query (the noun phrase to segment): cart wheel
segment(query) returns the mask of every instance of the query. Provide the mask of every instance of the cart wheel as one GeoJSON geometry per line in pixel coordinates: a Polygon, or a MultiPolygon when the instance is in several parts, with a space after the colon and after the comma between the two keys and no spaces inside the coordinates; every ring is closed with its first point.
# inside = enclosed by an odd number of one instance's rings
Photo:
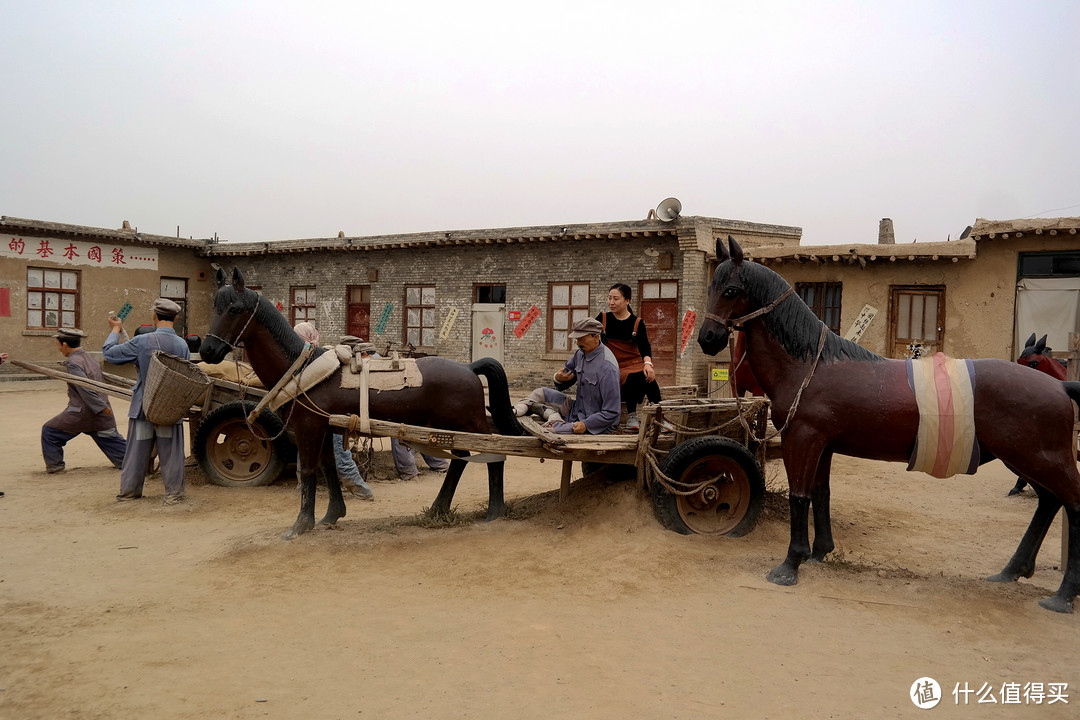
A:
{"type": "Polygon", "coordinates": [[[230,487],[251,487],[267,485],[277,479],[292,448],[287,436],[281,433],[284,424],[272,411],[264,410],[249,429],[244,417],[256,407],[256,403],[235,401],[217,407],[206,415],[197,428],[194,444],[197,461],[210,482],[216,485],[230,487]],[[274,441],[268,440],[280,434],[274,441]]]}
{"type": "Polygon", "coordinates": [[[726,535],[732,537],[739,537],[751,531],[759,520],[764,505],[765,483],[759,464],[751,452],[736,440],[716,436],[700,436],[674,447],[660,467],[665,475],[686,485],[692,485],[713,478],[717,480],[690,495],[677,495],[666,490],[658,483],[654,483],[653,498],[655,511],[660,522],[668,529],[684,534],[726,535]]]}

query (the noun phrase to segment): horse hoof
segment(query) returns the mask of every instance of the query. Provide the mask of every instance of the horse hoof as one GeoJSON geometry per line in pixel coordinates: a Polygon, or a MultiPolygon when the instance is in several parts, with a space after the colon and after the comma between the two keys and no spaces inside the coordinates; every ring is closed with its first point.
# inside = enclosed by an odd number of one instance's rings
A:
{"type": "Polygon", "coordinates": [[[505,509],[506,508],[497,510],[490,507],[486,517],[485,522],[491,522],[499,519],[505,517],[506,514],[505,509]]]}
{"type": "Polygon", "coordinates": [[[1073,612],[1073,604],[1072,600],[1066,600],[1056,595],[1038,601],[1038,604],[1045,609],[1055,612],[1070,614],[1073,612]]]}
{"type": "Polygon", "coordinates": [[[797,584],[798,580],[798,576],[797,571],[791,571],[786,565],[781,565],[771,571],[767,574],[766,579],[771,583],[783,586],[793,586],[797,584]]]}
{"type": "Polygon", "coordinates": [[[1003,571],[986,578],[986,581],[1003,583],[1008,582],[1014,582],[1018,580],[1019,576],[1018,574],[1006,573],[1003,571]]]}

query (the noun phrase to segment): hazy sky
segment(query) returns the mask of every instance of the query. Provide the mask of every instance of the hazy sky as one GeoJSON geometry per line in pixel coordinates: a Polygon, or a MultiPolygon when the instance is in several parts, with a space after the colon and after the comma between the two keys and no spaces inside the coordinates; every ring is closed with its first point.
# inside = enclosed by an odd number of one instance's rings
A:
{"type": "Polygon", "coordinates": [[[241,241],[381,234],[641,219],[667,195],[681,199],[684,214],[802,226],[804,243],[875,242],[879,218],[894,218],[897,242],[945,240],[976,220],[1080,214],[1080,2],[772,2],[678,1],[472,2],[52,2],[0,0],[2,90],[0,122],[0,215],[114,228],[126,219],[145,232],[241,241]]]}

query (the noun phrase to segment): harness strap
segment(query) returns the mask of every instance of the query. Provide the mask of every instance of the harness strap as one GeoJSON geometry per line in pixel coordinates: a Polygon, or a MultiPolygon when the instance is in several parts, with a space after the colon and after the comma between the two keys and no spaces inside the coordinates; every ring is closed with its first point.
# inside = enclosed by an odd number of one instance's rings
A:
{"type": "Polygon", "coordinates": [[[721,324],[730,329],[772,311],[782,302],[795,292],[794,288],[789,286],[787,290],[769,304],[737,319],[724,319],[712,313],[706,313],[705,317],[721,324]]]}

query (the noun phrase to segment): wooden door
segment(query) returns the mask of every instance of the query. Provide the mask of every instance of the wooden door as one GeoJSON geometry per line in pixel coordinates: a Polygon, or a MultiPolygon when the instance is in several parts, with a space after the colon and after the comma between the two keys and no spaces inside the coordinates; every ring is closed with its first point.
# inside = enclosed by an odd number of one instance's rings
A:
{"type": "Polygon", "coordinates": [[[370,341],[370,285],[348,286],[347,291],[347,334],[358,337],[365,341],[370,341]]]}
{"type": "Polygon", "coordinates": [[[945,324],[944,286],[895,286],[891,288],[890,319],[891,357],[899,359],[913,357],[916,350],[919,357],[927,357],[943,350],[943,339],[945,324]]]}
{"type": "Polygon", "coordinates": [[[675,384],[675,361],[679,342],[678,287],[677,281],[644,281],[640,283],[638,315],[646,325],[652,350],[652,356],[658,384],[662,386],[675,384]]]}

